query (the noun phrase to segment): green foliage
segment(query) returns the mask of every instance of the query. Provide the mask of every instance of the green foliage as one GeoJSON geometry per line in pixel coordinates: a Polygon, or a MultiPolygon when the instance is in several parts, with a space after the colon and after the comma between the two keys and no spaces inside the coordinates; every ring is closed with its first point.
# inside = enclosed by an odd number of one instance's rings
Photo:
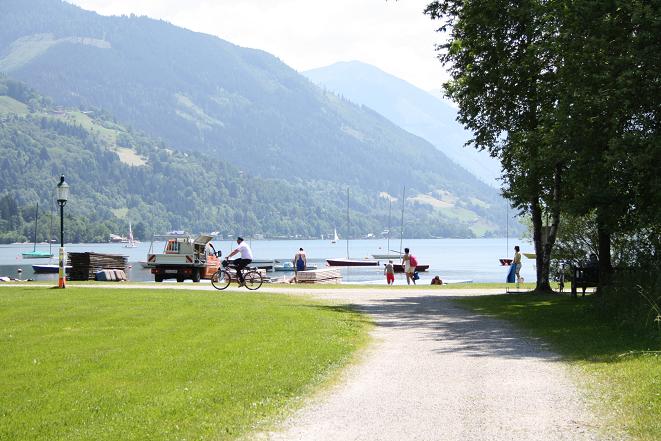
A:
{"type": "MultiPolygon", "coordinates": [[[[661,423],[658,416],[661,412],[661,396],[658,391],[661,380],[661,334],[651,334],[647,332],[637,332],[613,317],[607,318],[596,313],[595,303],[599,300],[592,295],[575,301],[569,297],[555,295],[547,296],[526,294],[518,295],[461,298],[456,301],[478,312],[495,316],[512,322],[530,334],[551,344],[554,350],[580,368],[579,380],[588,388],[592,388],[596,396],[594,401],[608,419],[604,431],[618,439],[627,437],[634,440],[647,441],[658,440],[661,436],[661,423]]],[[[630,285],[628,295],[635,295],[634,287],[630,285]]]]}
{"type": "MultiPolygon", "coordinates": [[[[659,114],[661,57],[656,41],[661,30],[661,2],[619,0],[602,2],[480,0],[476,1],[442,0],[431,2],[426,11],[435,19],[443,20],[441,30],[451,31],[451,38],[443,45],[440,59],[449,64],[452,79],[446,87],[448,94],[460,105],[460,120],[474,133],[473,145],[498,155],[505,171],[505,194],[518,208],[531,214],[537,255],[538,283],[548,278],[548,267],[561,212],[572,220],[594,217],[602,283],[606,283],[612,264],[612,252],[617,240],[640,245],[646,237],[653,245],[652,257],[661,253],[661,187],[656,164],[661,163],[661,119],[659,114]],[[549,240],[542,242],[542,213],[551,213],[549,240]]],[[[576,241],[574,248],[582,248],[582,243],[576,241]]]]}
{"type": "Polygon", "coordinates": [[[598,313],[605,319],[622,327],[643,332],[655,332],[661,336],[661,265],[657,262],[649,262],[628,268],[622,267],[616,269],[615,273],[611,276],[610,283],[602,288],[599,293],[600,295],[596,303],[598,313]]]}
{"type": "Polygon", "coordinates": [[[236,439],[300,403],[299,397],[309,393],[348,361],[351,354],[366,341],[366,323],[359,314],[340,308],[280,295],[215,293],[174,290],[123,290],[69,287],[66,293],[44,287],[0,288],[0,322],[4,323],[0,344],[3,380],[0,384],[0,394],[3,398],[0,438],[16,440],[53,440],[76,439],[114,440],[175,439],[236,439]]]}

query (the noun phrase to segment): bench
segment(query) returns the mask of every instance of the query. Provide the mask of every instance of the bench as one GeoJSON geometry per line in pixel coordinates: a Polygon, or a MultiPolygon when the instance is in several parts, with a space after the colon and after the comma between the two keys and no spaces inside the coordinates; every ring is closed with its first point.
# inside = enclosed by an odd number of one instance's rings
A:
{"type": "Polygon", "coordinates": [[[598,287],[599,283],[599,273],[597,267],[591,266],[593,267],[572,267],[572,283],[571,294],[573,298],[577,298],[577,291],[579,287],[582,289],[582,295],[585,296],[586,289],[589,287],[598,287]]]}

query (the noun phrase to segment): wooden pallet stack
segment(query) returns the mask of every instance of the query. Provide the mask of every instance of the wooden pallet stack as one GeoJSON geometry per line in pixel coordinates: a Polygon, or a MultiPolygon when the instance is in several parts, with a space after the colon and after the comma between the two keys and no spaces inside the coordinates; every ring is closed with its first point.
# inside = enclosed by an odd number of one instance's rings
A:
{"type": "Polygon", "coordinates": [[[297,283],[326,284],[334,284],[341,283],[342,279],[340,269],[334,267],[332,268],[326,268],[314,270],[302,271],[297,272],[297,283]]]}
{"type": "Polygon", "coordinates": [[[72,267],[69,273],[69,279],[78,281],[95,280],[95,276],[98,271],[105,270],[118,270],[127,271],[128,257],[120,255],[95,253],[91,252],[86,252],[82,253],[68,253],[68,265],[72,267]]]}

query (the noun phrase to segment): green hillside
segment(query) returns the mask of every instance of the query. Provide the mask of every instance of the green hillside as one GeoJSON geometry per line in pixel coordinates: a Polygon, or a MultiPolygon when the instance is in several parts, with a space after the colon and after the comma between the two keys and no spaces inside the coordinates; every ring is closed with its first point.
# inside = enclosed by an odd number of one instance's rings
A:
{"type": "MultiPolygon", "coordinates": [[[[125,232],[129,219],[140,238],[172,229],[185,229],[191,231],[220,231],[224,234],[262,234],[268,237],[300,235],[310,237],[330,234],[335,226],[343,232],[346,209],[346,188],[329,182],[275,179],[255,177],[209,154],[180,152],[144,135],[126,128],[98,109],[73,109],[55,105],[21,83],[0,77],[0,243],[31,239],[35,204],[39,202],[44,214],[53,205],[51,196],[59,175],[63,172],[72,187],[72,198],[67,207],[69,239],[73,241],[105,241],[110,233],[125,232]]],[[[412,199],[408,203],[410,214],[421,221],[410,226],[412,236],[441,235],[455,237],[471,235],[471,228],[482,224],[471,219],[458,220],[435,211],[412,199]]],[[[382,230],[387,221],[388,202],[382,195],[365,196],[357,191],[351,198],[352,222],[351,236],[357,237],[382,230]]],[[[49,221],[41,221],[38,240],[48,238],[49,221]]]]}
{"type": "MultiPolygon", "coordinates": [[[[383,219],[380,194],[399,195],[404,184],[412,198],[421,196],[411,209],[420,215],[410,234],[420,236],[503,234],[502,215],[504,205],[498,193],[461,168],[427,142],[403,130],[370,109],[353,104],[329,92],[323,91],[273,56],[262,51],[238,47],[215,37],[197,33],[144,17],[103,17],[57,0],[7,0],[0,3],[0,71],[25,82],[66,107],[102,109],[125,126],[162,141],[170,150],[188,153],[188,157],[203,161],[208,174],[221,175],[232,166],[254,179],[276,179],[278,194],[297,187],[295,205],[331,213],[325,225],[303,226],[297,231],[259,225],[261,232],[276,230],[280,233],[310,234],[339,223],[332,215],[342,211],[342,195],[348,185],[359,202],[356,209],[367,214],[355,234],[380,231],[388,222],[383,219]],[[318,201],[311,205],[303,197],[318,201]]],[[[265,214],[255,212],[256,219],[267,217],[281,197],[262,199],[255,199],[269,208],[265,214]]],[[[200,215],[180,212],[179,222],[190,224],[200,215]]],[[[112,136],[97,129],[96,136],[112,136]]]]}

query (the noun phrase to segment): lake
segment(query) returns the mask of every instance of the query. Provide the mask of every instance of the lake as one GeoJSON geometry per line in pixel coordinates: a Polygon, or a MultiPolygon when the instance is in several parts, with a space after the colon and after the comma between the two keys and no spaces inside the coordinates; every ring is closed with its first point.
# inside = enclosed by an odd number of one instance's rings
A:
{"type": "MultiPolygon", "coordinates": [[[[513,246],[519,244],[522,252],[535,252],[532,244],[514,239],[497,238],[493,239],[405,239],[402,247],[409,247],[418,260],[419,264],[429,264],[429,272],[420,273],[421,279],[418,283],[427,285],[436,274],[446,281],[470,280],[474,282],[504,282],[509,268],[500,266],[498,258],[513,257],[513,246]]],[[[282,261],[291,259],[300,246],[307,252],[309,262],[323,267],[326,258],[347,257],[347,241],[338,241],[335,245],[327,240],[251,240],[250,244],[256,259],[276,259],[282,261]]],[[[66,252],[93,252],[127,255],[130,267],[128,277],[133,281],[153,281],[153,277],[148,270],[142,268],[138,262],[145,260],[152,242],[142,242],[135,248],[125,248],[123,244],[115,243],[93,244],[66,244],[66,252]]],[[[32,250],[33,244],[0,245],[0,276],[18,277],[17,269],[23,269],[21,277],[42,280],[57,280],[57,274],[37,275],[33,273],[31,265],[49,263],[47,259],[22,259],[21,253],[32,250]]],[[[343,281],[351,283],[385,283],[382,267],[342,268],[343,281]]],[[[373,254],[385,254],[387,249],[387,240],[353,240],[349,242],[349,254],[351,258],[369,257],[373,254]]],[[[534,261],[523,257],[522,275],[526,281],[535,281],[534,261]]],[[[215,248],[227,255],[237,244],[232,241],[213,241],[215,248]]],[[[154,251],[159,253],[163,250],[164,242],[153,242],[154,251]]],[[[390,240],[390,250],[399,250],[399,240],[390,240]]],[[[50,263],[57,264],[58,246],[54,245],[52,250],[56,257],[50,263]]],[[[291,273],[269,272],[270,277],[281,277],[291,273]]],[[[396,275],[396,284],[405,283],[404,275],[396,275]]],[[[40,244],[36,249],[45,251],[49,249],[48,244],[40,244]]]]}

